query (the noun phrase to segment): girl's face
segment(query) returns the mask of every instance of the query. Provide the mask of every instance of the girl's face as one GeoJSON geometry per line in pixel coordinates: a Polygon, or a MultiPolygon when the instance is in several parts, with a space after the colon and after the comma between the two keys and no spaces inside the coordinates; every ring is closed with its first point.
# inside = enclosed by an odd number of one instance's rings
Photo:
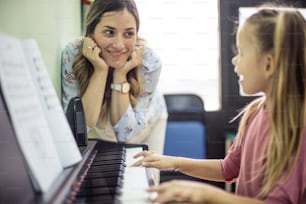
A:
{"type": "Polygon", "coordinates": [[[252,95],[261,92],[267,92],[268,84],[268,80],[266,79],[265,70],[264,55],[260,53],[258,44],[257,39],[253,36],[255,32],[251,25],[245,24],[239,28],[236,39],[238,52],[236,56],[232,60],[232,62],[235,67],[235,71],[239,78],[239,82],[243,92],[248,95],[252,95]]]}
{"type": "Polygon", "coordinates": [[[97,44],[100,49],[102,50],[100,55],[110,67],[117,68],[121,68],[127,61],[131,53],[135,48],[137,35],[136,21],[134,16],[125,9],[121,11],[111,12],[107,12],[103,14],[100,21],[95,28],[93,34],[93,38],[97,44]]]}

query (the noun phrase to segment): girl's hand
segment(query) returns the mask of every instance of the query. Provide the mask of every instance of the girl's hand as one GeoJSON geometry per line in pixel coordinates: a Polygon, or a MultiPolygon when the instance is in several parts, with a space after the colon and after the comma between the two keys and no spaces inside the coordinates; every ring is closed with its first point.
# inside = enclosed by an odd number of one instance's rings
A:
{"type": "Polygon", "coordinates": [[[134,158],[138,158],[142,156],[143,156],[143,159],[140,160],[133,164],[132,166],[141,166],[151,168],[156,168],[162,170],[173,170],[178,168],[178,158],[176,157],[168,156],[158,155],[152,152],[148,151],[144,151],[135,155],[134,158]]]}
{"type": "Polygon", "coordinates": [[[152,187],[147,190],[149,192],[156,192],[157,196],[150,199],[153,203],[157,202],[158,203],[164,203],[172,201],[176,201],[183,202],[181,201],[196,203],[204,203],[210,200],[210,197],[218,195],[217,193],[221,191],[215,187],[203,183],[192,181],[178,180],[174,180],[169,182],[165,182],[157,186],[152,187]]]}
{"type": "Polygon", "coordinates": [[[99,70],[106,69],[109,67],[105,62],[101,56],[101,49],[100,49],[92,38],[85,36],[87,37],[84,37],[82,52],[85,57],[90,61],[96,71],[98,68],[99,70]]]}

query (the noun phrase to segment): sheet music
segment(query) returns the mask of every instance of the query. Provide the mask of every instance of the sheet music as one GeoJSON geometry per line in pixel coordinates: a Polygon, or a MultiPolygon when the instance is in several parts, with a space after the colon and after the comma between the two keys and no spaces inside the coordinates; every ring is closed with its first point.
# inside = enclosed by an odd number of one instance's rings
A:
{"type": "Polygon", "coordinates": [[[0,80],[1,88],[16,135],[18,141],[30,171],[30,174],[34,185],[38,191],[46,192],[62,170],[61,164],[57,154],[49,127],[43,112],[42,106],[30,74],[29,70],[23,51],[20,40],[0,33],[0,80]]]}
{"type": "Polygon", "coordinates": [[[67,120],[64,112],[57,96],[54,88],[49,76],[38,46],[35,40],[30,39],[28,40],[24,40],[22,44],[23,44],[24,52],[28,61],[29,67],[36,89],[40,96],[41,103],[43,107],[46,118],[50,128],[55,145],[57,151],[63,167],[67,167],[77,163],[81,160],[81,155],[76,143],[74,137],[67,120]]]}

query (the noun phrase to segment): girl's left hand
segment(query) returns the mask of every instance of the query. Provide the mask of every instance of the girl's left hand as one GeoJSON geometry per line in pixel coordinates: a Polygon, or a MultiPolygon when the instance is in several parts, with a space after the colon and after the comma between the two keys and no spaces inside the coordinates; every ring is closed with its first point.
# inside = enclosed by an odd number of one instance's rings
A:
{"type": "Polygon", "coordinates": [[[159,155],[149,151],[144,151],[134,155],[135,160],[137,158],[143,157],[143,159],[141,159],[131,165],[134,166],[141,166],[149,168],[156,168],[162,170],[173,170],[177,168],[178,168],[178,162],[179,158],[171,156],[159,155]]]}
{"type": "Polygon", "coordinates": [[[156,197],[151,199],[150,201],[154,203],[156,202],[159,203],[164,203],[172,201],[174,201],[183,202],[181,201],[196,203],[204,203],[210,200],[209,198],[212,196],[216,196],[216,192],[221,191],[215,187],[202,183],[193,181],[175,180],[172,181],[163,183],[158,186],[152,187],[147,190],[149,192],[156,192],[157,196],[156,197]]]}

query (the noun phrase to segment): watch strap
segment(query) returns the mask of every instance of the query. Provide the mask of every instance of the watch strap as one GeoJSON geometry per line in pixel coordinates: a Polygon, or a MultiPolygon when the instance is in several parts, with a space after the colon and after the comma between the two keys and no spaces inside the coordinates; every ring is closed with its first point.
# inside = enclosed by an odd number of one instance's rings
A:
{"type": "Polygon", "coordinates": [[[130,84],[126,81],[120,84],[116,84],[114,83],[111,84],[111,89],[122,93],[128,93],[130,89],[130,84]]]}
{"type": "Polygon", "coordinates": [[[117,84],[111,83],[111,89],[114,90],[121,92],[122,85],[121,84],[117,84]]]}

